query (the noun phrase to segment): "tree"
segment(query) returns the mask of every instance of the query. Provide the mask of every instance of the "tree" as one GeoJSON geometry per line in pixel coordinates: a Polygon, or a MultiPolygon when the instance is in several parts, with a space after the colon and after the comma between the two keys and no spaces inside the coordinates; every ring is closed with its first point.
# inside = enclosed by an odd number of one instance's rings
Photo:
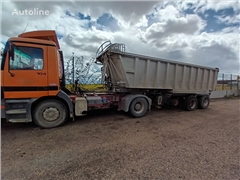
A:
{"type": "Polygon", "coordinates": [[[83,90],[87,90],[85,89],[84,89],[83,84],[100,84],[101,82],[101,67],[96,65],[95,64],[95,58],[92,57],[90,60],[86,61],[83,56],[75,56],[74,53],[73,53],[69,60],[66,62],[65,71],[66,84],[70,84],[72,85],[71,90],[75,89],[74,88],[74,84],[79,84],[80,88],[83,90]]]}

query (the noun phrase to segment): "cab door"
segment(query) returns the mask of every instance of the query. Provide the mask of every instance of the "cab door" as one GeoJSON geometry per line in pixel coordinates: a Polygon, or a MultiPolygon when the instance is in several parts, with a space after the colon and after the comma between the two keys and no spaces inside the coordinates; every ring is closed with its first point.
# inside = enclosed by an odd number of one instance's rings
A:
{"type": "Polygon", "coordinates": [[[4,96],[6,99],[27,98],[38,98],[42,96],[48,96],[47,77],[47,46],[35,44],[18,43],[14,43],[14,45],[12,48],[11,55],[8,53],[5,64],[3,76],[3,82],[2,84],[4,92],[4,96]],[[14,58],[10,57],[14,55],[14,58]]]}

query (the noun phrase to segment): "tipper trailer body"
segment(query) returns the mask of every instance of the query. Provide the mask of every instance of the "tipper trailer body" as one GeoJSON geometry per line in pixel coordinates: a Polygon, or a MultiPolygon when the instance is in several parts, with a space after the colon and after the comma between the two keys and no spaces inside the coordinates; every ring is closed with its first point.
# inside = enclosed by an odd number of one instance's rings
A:
{"type": "Polygon", "coordinates": [[[88,111],[98,109],[105,109],[115,107],[119,110],[127,111],[133,117],[142,117],[154,106],[161,107],[165,105],[181,106],[187,110],[194,110],[197,108],[206,109],[210,104],[209,96],[211,91],[215,90],[219,68],[212,68],[145,56],[125,52],[125,45],[117,43],[113,44],[108,41],[102,44],[98,50],[96,56],[96,63],[102,65],[102,81],[106,86],[108,90],[104,92],[84,92],[80,90],[75,92],[70,92],[65,86],[65,79],[63,53],[60,48],[55,31],[45,30],[47,31],[34,31],[21,34],[17,37],[10,38],[7,42],[2,56],[1,73],[1,117],[10,122],[16,123],[21,122],[33,122],[43,128],[53,128],[61,125],[68,119],[86,115],[88,111]]]}
{"type": "Polygon", "coordinates": [[[145,89],[166,90],[170,90],[174,93],[183,93],[208,94],[215,89],[217,81],[218,69],[180,62],[146,56],[135,54],[125,52],[125,44],[111,44],[110,42],[106,42],[97,54],[97,62],[103,64],[102,73],[106,78],[110,76],[112,85],[120,88],[135,89],[145,89]]]}

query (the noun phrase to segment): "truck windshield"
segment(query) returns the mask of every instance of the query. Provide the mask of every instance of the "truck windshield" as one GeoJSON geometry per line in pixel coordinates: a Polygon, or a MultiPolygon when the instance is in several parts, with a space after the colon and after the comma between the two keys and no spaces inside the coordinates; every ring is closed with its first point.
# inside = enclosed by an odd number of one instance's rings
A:
{"type": "Polygon", "coordinates": [[[8,48],[7,50],[7,48],[9,44],[9,42],[7,42],[3,51],[2,53],[1,51],[1,59],[0,57],[1,63],[1,71],[2,69],[3,71],[5,62],[6,58],[8,48]]]}

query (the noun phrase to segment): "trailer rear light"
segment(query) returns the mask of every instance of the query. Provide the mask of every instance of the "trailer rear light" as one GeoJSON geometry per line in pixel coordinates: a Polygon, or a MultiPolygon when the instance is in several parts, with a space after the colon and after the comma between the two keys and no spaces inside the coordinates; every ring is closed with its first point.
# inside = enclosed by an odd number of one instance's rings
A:
{"type": "Polygon", "coordinates": [[[1,105],[1,109],[5,109],[5,105],[1,105]]]}

